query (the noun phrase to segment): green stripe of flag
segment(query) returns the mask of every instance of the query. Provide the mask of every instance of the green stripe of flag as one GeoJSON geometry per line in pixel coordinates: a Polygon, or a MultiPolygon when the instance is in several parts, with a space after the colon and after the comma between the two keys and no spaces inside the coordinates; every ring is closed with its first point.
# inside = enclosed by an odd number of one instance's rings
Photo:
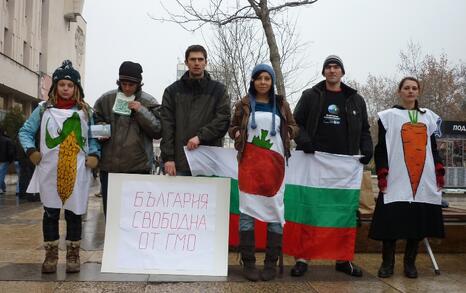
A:
{"type": "Polygon", "coordinates": [[[239,195],[238,180],[234,179],[231,179],[230,184],[231,184],[230,195],[230,213],[233,214],[239,214],[239,195]]]}
{"type": "Polygon", "coordinates": [[[292,185],[286,185],[284,201],[285,201],[285,219],[292,222],[319,227],[345,228],[356,227],[356,217],[355,215],[359,205],[359,198],[360,190],[348,189],[337,189],[321,188],[292,185]]]}
{"type": "MultiPolygon", "coordinates": [[[[355,214],[359,205],[359,199],[360,189],[336,189],[309,187],[287,184],[285,190],[285,219],[292,222],[319,227],[349,228],[356,227],[356,219],[355,214]]],[[[239,200],[238,181],[232,178],[231,183],[230,214],[239,214],[239,200]]]]}

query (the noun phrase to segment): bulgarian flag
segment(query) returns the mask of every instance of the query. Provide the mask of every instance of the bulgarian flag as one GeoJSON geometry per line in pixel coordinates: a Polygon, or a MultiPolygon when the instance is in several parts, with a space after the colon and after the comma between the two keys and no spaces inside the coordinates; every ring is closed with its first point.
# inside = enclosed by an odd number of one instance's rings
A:
{"type": "MultiPolygon", "coordinates": [[[[285,203],[285,221],[283,240],[283,252],[299,258],[316,259],[353,260],[356,235],[356,214],[359,204],[359,195],[363,171],[363,167],[356,156],[339,155],[317,152],[313,154],[306,154],[300,151],[294,151],[291,156],[286,169],[285,203]]],[[[231,178],[230,221],[229,245],[236,246],[239,242],[239,207],[238,176],[236,154],[236,150],[216,147],[202,146],[192,151],[185,151],[193,176],[218,176],[231,178]]],[[[266,224],[256,220],[256,247],[261,248],[265,247],[266,231],[266,224]]]]}

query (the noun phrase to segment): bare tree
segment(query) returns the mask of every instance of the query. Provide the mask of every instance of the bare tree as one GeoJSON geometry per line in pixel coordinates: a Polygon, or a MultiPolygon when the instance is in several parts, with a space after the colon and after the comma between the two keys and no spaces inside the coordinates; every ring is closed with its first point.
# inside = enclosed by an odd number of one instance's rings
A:
{"type": "MultiPolygon", "coordinates": [[[[216,33],[212,39],[211,46],[209,47],[210,57],[209,65],[211,74],[217,79],[222,81],[227,87],[233,102],[246,94],[249,86],[251,69],[256,65],[263,62],[268,59],[269,51],[264,39],[265,37],[260,30],[256,23],[252,22],[237,21],[226,25],[217,27],[216,33]]],[[[280,24],[277,34],[277,38],[282,58],[281,61],[285,85],[288,91],[287,100],[293,104],[292,98],[295,93],[299,92],[313,82],[315,78],[307,78],[303,85],[299,76],[304,70],[308,69],[309,65],[307,55],[304,50],[305,44],[299,42],[299,36],[295,30],[296,22],[290,21],[289,18],[284,18],[280,24]]]]}
{"type": "Polygon", "coordinates": [[[254,65],[262,62],[267,59],[267,49],[265,45],[264,38],[257,38],[258,31],[256,27],[246,22],[235,22],[227,25],[218,27],[211,46],[209,49],[211,57],[209,63],[210,71],[216,78],[225,84],[232,98],[233,102],[246,94],[249,84],[249,74],[251,69],[254,65]]]}
{"type": "Polygon", "coordinates": [[[448,56],[444,53],[437,57],[428,54],[423,56],[419,45],[409,42],[407,51],[401,51],[400,56],[401,62],[398,67],[405,75],[417,77],[420,80],[422,88],[420,103],[438,114],[444,119],[458,120],[459,119],[464,120],[464,112],[466,95],[465,90],[466,76],[465,63],[460,63],[454,67],[449,64],[448,56]]]}
{"type": "Polygon", "coordinates": [[[272,24],[275,17],[290,8],[314,4],[318,0],[284,1],[252,0],[243,1],[237,0],[235,6],[228,5],[228,1],[218,0],[210,0],[209,5],[207,9],[202,9],[191,0],[181,1],[183,0],[175,0],[182,12],[176,13],[169,10],[165,9],[168,14],[168,18],[163,18],[151,17],[156,20],[173,22],[178,24],[187,30],[194,31],[200,28],[206,24],[212,24],[218,26],[223,26],[233,22],[249,20],[259,20],[262,26],[269,50],[269,59],[276,73],[277,79],[277,90],[279,94],[286,95],[284,78],[282,70],[280,53],[272,24]]]}

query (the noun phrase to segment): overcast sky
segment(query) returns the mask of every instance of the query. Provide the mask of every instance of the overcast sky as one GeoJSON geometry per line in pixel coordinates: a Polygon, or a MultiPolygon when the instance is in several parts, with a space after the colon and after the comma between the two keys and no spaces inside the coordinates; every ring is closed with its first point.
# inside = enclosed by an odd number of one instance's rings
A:
{"type": "MultiPolygon", "coordinates": [[[[320,0],[315,4],[289,10],[292,17],[296,17],[301,41],[307,43],[306,49],[311,63],[315,65],[308,69],[310,77],[321,71],[321,64],[327,55],[336,54],[342,57],[346,71],[346,77],[363,83],[369,74],[392,76],[400,76],[397,72],[400,50],[405,50],[410,40],[422,47],[423,53],[438,56],[442,53],[446,53],[451,63],[466,62],[466,0],[388,0],[384,1],[366,0],[320,0]]],[[[176,79],[176,64],[184,59],[184,51],[189,45],[197,43],[205,45],[211,35],[209,29],[194,33],[187,32],[175,24],[158,22],[149,18],[148,14],[162,17],[166,15],[157,0],[86,0],[83,16],[87,23],[85,89],[87,101],[92,105],[101,94],[108,90],[116,88],[115,82],[118,77],[118,68],[123,61],[129,60],[141,63],[143,67],[144,90],[156,97],[160,103],[163,90],[176,79]]],[[[164,4],[170,7],[174,1],[164,0],[164,4]]]]}

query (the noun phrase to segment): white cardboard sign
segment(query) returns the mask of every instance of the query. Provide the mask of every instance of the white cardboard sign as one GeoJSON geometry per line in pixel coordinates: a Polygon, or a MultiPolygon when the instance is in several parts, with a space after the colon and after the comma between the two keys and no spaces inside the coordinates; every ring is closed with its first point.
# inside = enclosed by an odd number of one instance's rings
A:
{"type": "Polygon", "coordinates": [[[228,244],[230,180],[223,178],[187,177],[174,177],[150,175],[122,174],[109,174],[108,202],[102,272],[123,273],[191,275],[226,276],[228,263],[228,244]]]}

